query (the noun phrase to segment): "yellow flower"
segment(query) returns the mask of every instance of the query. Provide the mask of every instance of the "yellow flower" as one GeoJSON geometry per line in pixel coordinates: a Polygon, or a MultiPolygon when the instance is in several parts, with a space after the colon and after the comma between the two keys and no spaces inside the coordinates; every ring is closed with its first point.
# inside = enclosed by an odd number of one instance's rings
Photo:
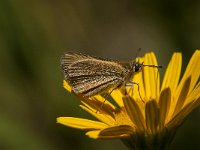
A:
{"type": "MultiPolygon", "coordinates": [[[[94,139],[111,138],[119,138],[131,149],[162,149],[167,148],[175,134],[176,130],[183,122],[188,115],[196,108],[200,105],[200,84],[199,80],[200,70],[200,50],[196,50],[191,59],[181,80],[179,81],[181,72],[182,58],[181,53],[174,53],[170,61],[165,73],[161,88],[160,87],[160,80],[157,68],[143,67],[142,71],[134,75],[133,81],[139,83],[139,92],[136,85],[130,91],[127,87],[128,92],[126,96],[118,90],[114,90],[111,94],[111,96],[116,103],[116,105],[111,104],[108,100],[104,103],[103,107],[101,107],[102,102],[104,102],[104,98],[99,95],[86,99],[82,99],[80,107],[95,117],[99,121],[94,121],[86,119],[70,117],[58,117],[57,122],[64,125],[75,128],[85,130],[87,136],[94,139]]],[[[147,64],[157,65],[157,61],[153,52],[149,52],[143,58],[137,58],[147,64]]],[[[71,87],[64,80],[64,87],[71,92],[71,87]]]]}

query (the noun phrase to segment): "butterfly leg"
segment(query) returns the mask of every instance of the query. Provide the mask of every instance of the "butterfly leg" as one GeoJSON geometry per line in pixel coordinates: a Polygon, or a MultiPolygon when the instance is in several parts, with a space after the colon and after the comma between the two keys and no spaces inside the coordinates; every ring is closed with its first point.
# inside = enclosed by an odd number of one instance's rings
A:
{"type": "Polygon", "coordinates": [[[106,101],[106,98],[111,95],[111,93],[117,88],[112,88],[114,89],[110,89],[112,90],[104,97],[105,99],[101,105],[101,109],[106,101]]]}
{"type": "Polygon", "coordinates": [[[127,91],[125,87],[125,90],[125,95],[126,95],[132,91],[132,95],[133,93],[133,83],[129,83],[131,82],[127,83],[126,82],[125,86],[126,87],[131,87],[127,93],[127,91]]]}
{"type": "MultiPolygon", "coordinates": [[[[103,95],[104,99],[104,100],[101,105],[100,107],[101,109],[106,101],[106,97],[107,99],[109,95],[110,97],[111,93],[117,88],[112,88],[114,89],[110,89],[112,90],[104,96],[103,95]]],[[[96,110],[96,114],[98,111],[99,110],[96,110]]]]}
{"type": "Polygon", "coordinates": [[[125,86],[131,86],[133,92],[133,87],[132,87],[134,84],[137,85],[138,89],[138,91],[140,98],[141,99],[143,103],[145,103],[141,96],[139,87],[139,83],[131,81],[128,82],[128,84],[127,82],[125,86]]]}

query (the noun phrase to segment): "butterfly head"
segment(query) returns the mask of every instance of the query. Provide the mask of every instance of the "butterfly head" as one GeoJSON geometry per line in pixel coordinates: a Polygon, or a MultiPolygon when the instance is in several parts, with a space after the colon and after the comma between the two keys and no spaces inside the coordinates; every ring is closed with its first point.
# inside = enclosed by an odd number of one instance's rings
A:
{"type": "Polygon", "coordinates": [[[139,72],[143,66],[143,62],[141,63],[136,61],[132,61],[131,64],[132,70],[135,72],[139,72]]]}
{"type": "Polygon", "coordinates": [[[142,67],[146,66],[156,68],[162,68],[162,66],[152,65],[147,65],[143,63],[145,62],[140,63],[139,61],[131,61],[130,65],[131,65],[133,71],[135,72],[139,72],[142,68],[142,67]]]}

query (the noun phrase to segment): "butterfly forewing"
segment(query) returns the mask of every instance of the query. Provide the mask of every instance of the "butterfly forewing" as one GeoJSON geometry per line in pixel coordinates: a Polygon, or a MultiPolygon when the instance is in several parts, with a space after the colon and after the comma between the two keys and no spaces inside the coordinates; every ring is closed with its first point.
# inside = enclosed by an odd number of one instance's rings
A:
{"type": "Polygon", "coordinates": [[[124,78],[127,76],[127,70],[123,65],[118,62],[109,60],[101,59],[85,55],[73,53],[66,53],[61,59],[61,64],[64,71],[65,79],[72,87],[73,91],[77,94],[83,95],[83,96],[87,97],[95,95],[105,91],[109,89],[113,89],[121,85],[125,80],[124,78]]]}

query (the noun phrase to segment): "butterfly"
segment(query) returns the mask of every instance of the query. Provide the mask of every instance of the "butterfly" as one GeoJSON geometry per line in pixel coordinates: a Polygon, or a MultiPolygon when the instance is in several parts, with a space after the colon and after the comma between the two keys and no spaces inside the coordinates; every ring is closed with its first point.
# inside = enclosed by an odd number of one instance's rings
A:
{"type": "Polygon", "coordinates": [[[72,90],[74,93],[83,97],[89,97],[106,92],[111,91],[111,92],[115,89],[119,88],[123,86],[129,86],[137,83],[131,81],[133,77],[134,74],[140,71],[143,66],[145,66],[161,68],[163,66],[147,65],[134,60],[129,62],[122,62],[114,60],[108,59],[98,58],[94,56],[87,55],[78,53],[66,52],[61,58],[61,64],[64,74],[64,78],[67,82],[72,88],[72,90]]]}

